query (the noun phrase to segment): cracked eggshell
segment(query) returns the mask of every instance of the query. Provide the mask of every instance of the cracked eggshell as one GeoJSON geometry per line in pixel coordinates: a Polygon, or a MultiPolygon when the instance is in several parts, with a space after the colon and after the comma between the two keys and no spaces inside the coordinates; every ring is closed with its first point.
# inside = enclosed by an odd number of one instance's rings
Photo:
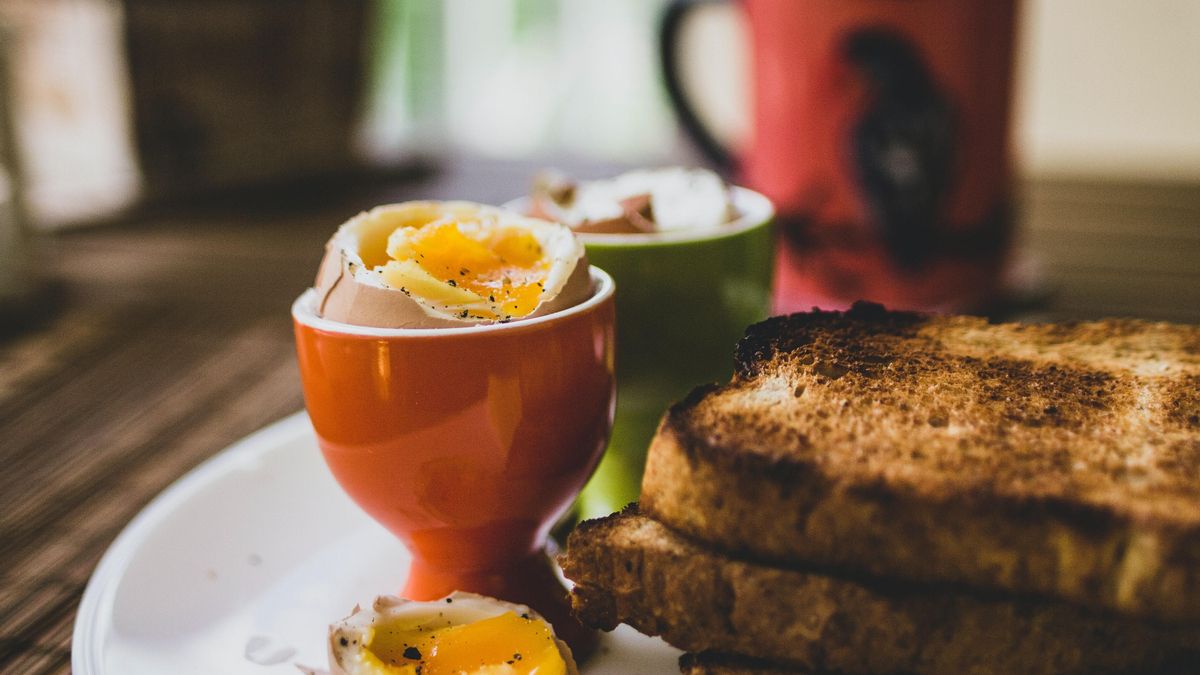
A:
{"type": "MultiPolygon", "coordinates": [[[[361,651],[369,641],[373,627],[394,619],[432,618],[439,615],[456,623],[469,623],[494,617],[509,611],[519,615],[526,614],[549,625],[541,615],[527,606],[511,603],[472,593],[457,591],[446,597],[454,602],[446,602],[446,598],[428,602],[417,602],[393,596],[378,596],[369,610],[356,606],[348,617],[330,626],[328,644],[330,675],[360,675],[361,651]]],[[[578,675],[578,670],[568,645],[555,635],[554,641],[565,664],[568,675],[578,675]]]]}
{"type": "Polygon", "coordinates": [[[459,318],[432,308],[397,289],[388,287],[373,268],[386,262],[386,244],[388,236],[399,227],[429,222],[431,214],[472,216],[481,213],[498,215],[502,222],[528,225],[548,255],[555,257],[539,305],[533,312],[514,321],[547,315],[583,302],[592,294],[589,266],[583,246],[566,226],[476,203],[423,201],[384,205],[359,214],[342,225],[329,240],[314,283],[318,298],[316,313],[323,318],[352,325],[385,328],[448,328],[490,324],[495,321],[459,318]]]}

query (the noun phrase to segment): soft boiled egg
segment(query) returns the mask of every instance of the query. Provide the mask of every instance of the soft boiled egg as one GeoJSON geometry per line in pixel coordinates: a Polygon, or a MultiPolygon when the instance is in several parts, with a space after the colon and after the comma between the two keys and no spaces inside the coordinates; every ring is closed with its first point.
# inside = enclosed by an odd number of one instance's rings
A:
{"type": "Polygon", "coordinates": [[[469,202],[420,201],[381,206],[362,213],[343,224],[329,241],[315,284],[318,295],[318,313],[325,318],[350,324],[390,328],[436,328],[511,321],[547,314],[580,303],[592,293],[584,248],[567,226],[469,202]]]}
{"type": "Polygon", "coordinates": [[[389,596],[378,597],[369,611],[357,609],[348,617],[330,628],[330,663],[332,675],[578,675],[569,647],[556,638],[550,625],[529,608],[469,593],[457,592],[441,600],[429,602],[415,602],[389,596]]]}
{"type": "Polygon", "coordinates": [[[733,222],[739,215],[732,202],[729,186],[716,173],[704,169],[668,168],[630,171],[609,179],[578,182],[552,172],[543,172],[535,180],[530,202],[530,212],[564,223],[580,233],[627,234],[711,229],[733,222]]]}

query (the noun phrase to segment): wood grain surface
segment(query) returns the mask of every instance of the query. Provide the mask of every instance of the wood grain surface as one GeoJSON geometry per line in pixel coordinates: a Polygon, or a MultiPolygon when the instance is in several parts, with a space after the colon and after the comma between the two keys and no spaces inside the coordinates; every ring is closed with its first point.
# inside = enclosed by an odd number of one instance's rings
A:
{"type": "MultiPolygon", "coordinates": [[[[1,325],[0,336],[0,673],[69,673],[72,624],[81,593],[99,557],[128,520],[164,487],[233,441],[302,407],[288,311],[290,303],[310,282],[327,236],[350,214],[374,204],[416,198],[459,198],[499,202],[522,192],[535,166],[457,161],[434,175],[393,185],[314,187],[297,196],[229,197],[131,216],[122,222],[65,234],[42,247],[46,278],[56,288],[35,320],[1,325]]],[[[1018,259],[1025,286],[1021,312],[1034,318],[1083,318],[1116,314],[1200,322],[1200,189],[1192,185],[1109,184],[1044,180],[1024,185],[1018,202],[1023,234],[1018,259]]],[[[585,174],[602,175],[607,168],[585,167],[585,174]]]]}

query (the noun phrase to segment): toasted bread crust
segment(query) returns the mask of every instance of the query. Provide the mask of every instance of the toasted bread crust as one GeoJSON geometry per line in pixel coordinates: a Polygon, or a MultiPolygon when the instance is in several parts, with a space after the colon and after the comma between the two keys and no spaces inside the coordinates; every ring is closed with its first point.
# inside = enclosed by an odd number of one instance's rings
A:
{"type": "Polygon", "coordinates": [[[737,373],[729,385],[699,389],[669,411],[650,447],[641,500],[643,512],[685,533],[736,554],[779,562],[837,566],[873,575],[964,584],[986,589],[1042,595],[1164,621],[1200,621],[1200,328],[1124,321],[1073,324],[991,325],[966,317],[929,318],[860,304],[848,313],[818,313],[775,318],[751,327],[738,349],[737,373]]]}
{"type": "Polygon", "coordinates": [[[621,621],[688,651],[709,651],[750,656],[778,663],[778,667],[854,673],[1103,673],[1153,669],[1182,651],[1200,646],[1200,629],[1156,628],[1129,619],[1106,617],[1063,602],[999,598],[884,581],[849,580],[797,569],[786,569],[733,559],[695,544],[648,517],[629,511],[586,523],[571,535],[563,562],[564,573],[577,583],[572,593],[573,608],[585,623],[608,630],[621,621]]]}

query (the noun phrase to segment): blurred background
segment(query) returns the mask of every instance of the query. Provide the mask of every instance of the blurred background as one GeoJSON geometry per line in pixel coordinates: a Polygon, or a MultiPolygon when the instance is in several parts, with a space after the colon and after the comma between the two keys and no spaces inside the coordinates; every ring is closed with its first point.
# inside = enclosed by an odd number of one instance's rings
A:
{"type": "MultiPolygon", "coordinates": [[[[5,66],[6,165],[24,193],[30,227],[43,231],[89,223],[140,201],[210,188],[272,183],[334,172],[436,163],[451,155],[501,159],[572,158],[633,165],[697,160],[675,125],[659,72],[655,31],[663,0],[383,0],[270,2],[229,0],[5,0],[0,5],[5,66]]],[[[1200,5],[1190,0],[1025,0],[1019,18],[1013,111],[1015,164],[1018,175],[1200,183],[1200,5]]],[[[722,138],[736,145],[749,131],[746,28],[736,5],[716,5],[699,12],[684,36],[684,77],[702,114],[722,138]]]]}
{"type": "MultiPolygon", "coordinates": [[[[262,0],[3,0],[0,4],[0,293],[0,307],[30,300],[54,270],[38,270],[59,240],[44,235],[99,224],[143,222],[147,207],[161,214],[234,199],[244,209],[267,194],[280,201],[296,195],[331,209],[363,203],[362,185],[426,185],[426,195],[502,201],[526,190],[530,173],[545,165],[565,166],[583,175],[602,176],[623,167],[707,163],[675,120],[659,61],[658,29],[667,0],[295,0],[285,3],[262,0]],[[433,174],[442,182],[419,183],[433,174]]],[[[1200,304],[1200,290],[1164,297],[1178,282],[1162,272],[1195,266],[1196,235],[1200,185],[1200,4],[1187,0],[1024,0],[1017,3],[1009,132],[1017,245],[1011,273],[1018,296],[1058,295],[1057,315],[1135,314],[1166,318],[1184,317],[1179,307],[1200,304]],[[1132,291],[1112,276],[1108,251],[1121,248],[1144,284],[1159,285],[1132,291]],[[1170,240],[1156,260],[1136,255],[1154,235],[1170,240]],[[1124,213],[1126,217],[1096,226],[1095,214],[1124,213]]],[[[703,123],[729,148],[753,145],[751,30],[739,2],[714,2],[691,13],[678,47],[680,78],[703,123]]],[[[375,199],[407,193],[382,190],[375,199]]]]}

